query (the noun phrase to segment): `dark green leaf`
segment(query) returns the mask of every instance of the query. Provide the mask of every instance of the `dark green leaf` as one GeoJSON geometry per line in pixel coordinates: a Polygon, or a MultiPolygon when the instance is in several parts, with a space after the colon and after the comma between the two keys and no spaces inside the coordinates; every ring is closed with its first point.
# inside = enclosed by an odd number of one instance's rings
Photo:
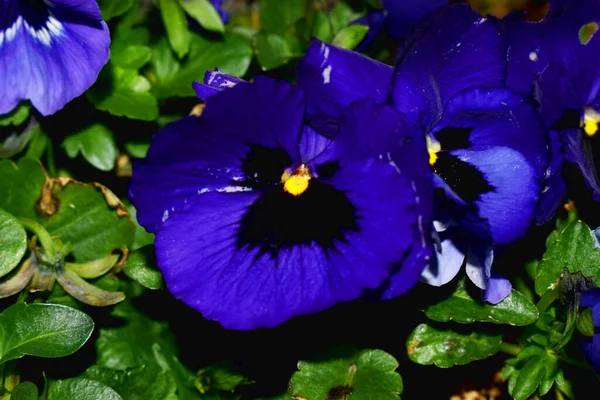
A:
{"type": "Polygon", "coordinates": [[[184,63],[179,62],[173,55],[164,39],[153,47],[152,63],[156,77],[155,92],[158,98],[163,98],[175,96],[188,97],[194,97],[195,93],[192,87],[193,81],[202,81],[206,71],[218,68],[225,73],[237,76],[241,76],[245,74],[252,58],[252,47],[249,38],[235,32],[227,30],[223,36],[222,41],[211,41],[200,35],[193,33],[189,54],[184,63]]]}
{"type": "Polygon", "coordinates": [[[217,393],[221,391],[226,392],[233,392],[238,386],[250,384],[254,382],[249,380],[239,371],[239,369],[230,363],[219,363],[202,369],[198,372],[195,384],[198,390],[203,394],[211,392],[213,393],[217,393]]]}
{"type": "Polygon", "coordinates": [[[301,18],[302,18],[306,9],[306,0],[288,0],[284,1],[278,0],[262,0],[260,3],[260,19],[262,28],[267,32],[282,35],[284,34],[288,27],[301,18]]]}
{"type": "Polygon", "coordinates": [[[289,391],[294,397],[309,399],[362,399],[397,400],[404,389],[401,376],[395,371],[398,366],[397,361],[390,355],[380,350],[364,350],[358,352],[352,350],[344,352],[337,357],[315,362],[299,361],[298,366],[299,371],[292,376],[289,387],[289,391]]]}
{"type": "Polygon", "coordinates": [[[118,151],[112,131],[105,126],[100,124],[93,124],[68,137],[63,141],[62,146],[70,158],[74,158],[81,152],[84,158],[93,166],[103,171],[109,171],[113,169],[118,155],[118,151]]]}
{"type": "Polygon", "coordinates": [[[30,113],[30,109],[28,105],[20,104],[19,106],[9,113],[7,114],[0,115],[0,127],[3,127],[11,125],[17,126],[22,124],[26,120],[30,113]]]}
{"type": "Polygon", "coordinates": [[[287,43],[283,37],[275,34],[263,33],[257,35],[254,43],[256,56],[263,70],[267,70],[276,68],[288,62],[292,55],[287,43]]]}
{"type": "Polygon", "coordinates": [[[332,44],[335,46],[347,49],[353,49],[363,40],[367,33],[369,29],[368,25],[355,24],[346,27],[339,32],[335,37],[332,44]]]}
{"type": "Polygon", "coordinates": [[[527,298],[517,291],[512,290],[511,294],[498,304],[493,305],[474,298],[469,293],[465,285],[465,280],[463,277],[459,282],[455,290],[450,297],[434,305],[430,306],[425,309],[425,313],[428,318],[438,321],[444,322],[452,320],[460,323],[485,322],[490,322],[498,324],[506,324],[520,326],[528,325],[534,323],[538,317],[538,309],[527,298]]]}
{"type": "Polygon", "coordinates": [[[124,69],[109,63],[101,72],[96,84],[87,93],[89,99],[99,110],[106,111],[116,116],[124,116],[129,118],[150,121],[156,119],[159,113],[158,103],[154,97],[150,92],[151,86],[150,82],[144,77],[140,75],[135,69],[124,69]]]}
{"type": "Polygon", "coordinates": [[[156,268],[156,260],[154,254],[154,246],[146,246],[130,254],[125,264],[124,271],[128,277],[138,282],[149,289],[160,289],[163,285],[163,279],[161,273],[156,268]]]}
{"type": "Polygon", "coordinates": [[[564,230],[557,235],[555,239],[549,246],[543,258],[538,267],[538,271],[535,283],[535,288],[537,295],[542,295],[552,288],[554,288],[558,278],[565,267],[572,273],[580,271],[586,276],[591,276],[595,278],[596,282],[600,282],[600,249],[595,247],[593,235],[587,225],[580,221],[574,221],[567,226],[564,230]]]}
{"type": "Polygon", "coordinates": [[[7,308],[0,316],[0,361],[3,362],[29,355],[52,358],[65,356],[74,353],[87,341],[93,331],[94,325],[92,319],[83,312],[64,306],[53,304],[29,304],[20,303],[7,308]]]}
{"type": "Polygon", "coordinates": [[[37,218],[36,210],[36,203],[41,195],[42,187],[46,178],[44,171],[38,161],[30,158],[21,158],[16,165],[8,160],[0,161],[0,195],[0,207],[6,211],[17,217],[37,218]]]}
{"type": "Polygon", "coordinates": [[[500,335],[491,335],[486,333],[474,332],[469,335],[460,334],[449,330],[445,331],[440,331],[425,324],[421,324],[415,328],[407,340],[407,349],[409,358],[413,361],[420,364],[427,365],[434,364],[439,367],[446,368],[456,365],[463,365],[475,360],[481,360],[489,357],[496,353],[499,349],[502,339],[500,335]]]}
{"type": "Polygon", "coordinates": [[[136,229],[135,230],[134,241],[130,248],[132,250],[136,250],[140,248],[154,243],[154,234],[147,232],[137,221],[136,214],[136,210],[130,202],[126,201],[125,204],[130,214],[131,219],[135,225],[136,229]]]}
{"type": "Polygon", "coordinates": [[[0,208],[0,277],[4,276],[14,269],[20,262],[27,248],[27,236],[25,230],[19,221],[13,216],[0,208]]]}
{"type": "Polygon", "coordinates": [[[98,381],[114,389],[123,399],[130,400],[178,400],[176,395],[177,387],[176,383],[171,373],[167,371],[161,371],[157,368],[147,367],[144,366],[122,371],[94,366],[87,370],[84,376],[93,380],[98,381]]]}
{"type": "Polygon", "coordinates": [[[203,28],[210,31],[223,32],[225,29],[223,23],[219,14],[211,3],[207,0],[179,0],[179,3],[186,13],[196,20],[203,28]]]}
{"type": "Polygon", "coordinates": [[[102,12],[103,20],[109,20],[126,12],[131,8],[134,3],[134,0],[99,0],[98,2],[102,12]]]}
{"type": "Polygon", "coordinates": [[[180,59],[187,54],[189,49],[191,39],[186,18],[185,13],[178,0],[159,0],[159,7],[161,12],[161,16],[167,33],[167,37],[171,47],[180,59]]]}
{"type": "Polygon", "coordinates": [[[36,385],[32,382],[26,381],[19,384],[13,389],[11,393],[10,400],[38,400],[38,389],[36,385]]]}
{"type": "Polygon", "coordinates": [[[51,383],[48,393],[48,400],[124,400],[118,393],[108,386],[97,381],[83,378],[72,378],[70,379],[55,381],[51,383]]]}
{"type": "Polygon", "coordinates": [[[525,400],[534,393],[544,376],[545,371],[544,362],[547,362],[545,355],[539,355],[530,359],[518,373],[514,386],[512,389],[511,394],[516,400],[525,400]]]}

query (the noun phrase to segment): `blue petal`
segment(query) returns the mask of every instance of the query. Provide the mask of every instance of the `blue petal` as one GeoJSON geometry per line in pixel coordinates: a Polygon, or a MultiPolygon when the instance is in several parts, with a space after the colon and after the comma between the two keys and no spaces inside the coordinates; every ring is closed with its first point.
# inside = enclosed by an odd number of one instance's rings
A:
{"type": "Polygon", "coordinates": [[[597,164],[596,166],[595,158],[599,156],[592,145],[592,141],[598,141],[600,138],[596,137],[588,137],[581,128],[563,130],[563,140],[565,143],[565,157],[567,161],[577,164],[580,171],[583,176],[587,186],[592,190],[593,198],[600,202],[600,177],[597,164]]]}
{"type": "MultiPolygon", "coordinates": [[[[582,296],[580,303],[580,307],[584,308],[587,307],[593,307],[600,303],[600,288],[593,288],[585,291],[582,296]]],[[[600,326],[600,319],[598,321],[594,320],[595,326],[600,326]]]]}
{"type": "Polygon", "coordinates": [[[505,299],[510,294],[512,290],[512,286],[510,282],[505,278],[492,272],[492,274],[488,281],[488,285],[483,295],[484,300],[492,304],[496,304],[505,299]]]}
{"type": "Polygon", "coordinates": [[[253,144],[270,149],[280,149],[289,155],[291,162],[300,160],[298,145],[304,108],[304,97],[300,91],[286,83],[257,76],[255,83],[236,86],[213,97],[206,107],[201,117],[189,117],[168,125],[155,135],[146,158],[135,162],[129,192],[129,197],[138,210],[138,220],[148,231],[155,232],[166,218],[188,201],[190,197],[213,190],[223,191],[242,190],[233,183],[254,179],[242,172],[242,160],[247,157],[253,144]]]}
{"type": "Polygon", "coordinates": [[[428,16],[404,41],[405,45],[398,52],[393,90],[393,101],[397,108],[406,113],[423,111],[424,124],[429,128],[435,124],[445,105],[456,93],[471,87],[503,87],[506,65],[504,44],[495,25],[483,18],[464,3],[444,7],[428,16]]]}
{"type": "Polygon", "coordinates": [[[579,342],[585,354],[586,359],[593,368],[600,373],[600,334],[594,334],[591,341],[585,341],[580,339],[579,342]]]}
{"type": "Polygon", "coordinates": [[[478,287],[484,291],[488,286],[488,282],[491,276],[491,268],[494,257],[493,247],[484,242],[479,242],[474,240],[470,240],[468,250],[466,266],[465,270],[470,280],[478,287]]]}
{"type": "Polygon", "coordinates": [[[340,117],[344,108],[356,100],[367,98],[383,103],[387,97],[392,73],[391,67],[372,59],[351,51],[338,48],[315,39],[314,38],[304,57],[299,60],[296,72],[298,85],[304,89],[307,95],[308,105],[308,116],[314,124],[326,130],[318,129],[324,133],[333,133],[336,127],[332,127],[340,117]]]}
{"type": "Polygon", "coordinates": [[[564,158],[562,152],[562,146],[558,138],[558,133],[554,130],[550,128],[549,133],[551,152],[551,159],[545,174],[539,202],[536,209],[535,222],[536,225],[543,225],[552,219],[563,200],[566,194],[566,183],[562,175],[562,169],[564,158]]]}
{"type": "Polygon", "coordinates": [[[386,28],[389,35],[395,38],[399,38],[403,36],[413,28],[425,15],[441,6],[448,4],[449,0],[429,0],[425,1],[421,0],[382,0],[382,4],[387,14],[386,28]]]}
{"type": "Polygon", "coordinates": [[[107,26],[103,21],[96,1],[54,1],[50,4],[44,3],[44,10],[33,9],[24,2],[11,0],[0,3],[0,13],[3,17],[0,27],[0,92],[0,114],[8,113],[17,106],[20,101],[28,99],[43,116],[53,114],[74,98],[80,95],[94,83],[101,68],[108,61],[110,38],[107,26]]]}
{"type": "Polygon", "coordinates": [[[465,260],[465,256],[467,249],[467,245],[458,234],[456,229],[451,228],[440,233],[441,245],[441,252],[436,252],[437,255],[422,273],[421,280],[430,285],[439,287],[449,282],[457,275],[465,260]]]}
{"type": "Polygon", "coordinates": [[[204,83],[197,82],[193,82],[193,87],[196,92],[198,99],[205,100],[222,91],[233,87],[239,83],[246,83],[246,81],[242,79],[222,72],[217,68],[212,71],[206,71],[204,78],[204,83]]]}

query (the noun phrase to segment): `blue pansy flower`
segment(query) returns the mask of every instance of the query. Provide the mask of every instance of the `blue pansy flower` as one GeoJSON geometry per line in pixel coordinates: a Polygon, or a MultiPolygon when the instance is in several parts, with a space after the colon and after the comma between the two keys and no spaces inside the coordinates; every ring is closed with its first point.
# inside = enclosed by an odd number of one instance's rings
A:
{"type": "Polygon", "coordinates": [[[538,207],[541,189],[549,162],[549,144],[545,129],[531,103],[504,87],[506,66],[505,47],[496,26],[466,6],[457,4],[443,8],[431,14],[408,36],[398,54],[398,60],[395,68],[357,54],[315,40],[297,68],[298,84],[305,89],[308,99],[308,115],[312,125],[320,131],[335,135],[340,112],[349,104],[360,99],[369,98],[381,104],[390,103],[407,116],[410,123],[424,127],[427,134],[429,161],[435,173],[436,186],[443,192],[444,206],[435,207],[442,249],[449,249],[438,254],[439,262],[432,262],[423,276],[423,280],[436,285],[447,283],[466,262],[468,276],[482,289],[489,289],[485,297],[492,302],[501,301],[510,291],[510,284],[504,279],[495,279],[491,271],[493,245],[503,245],[521,238],[534,220],[538,207]]]}
{"type": "MultiPolygon", "coordinates": [[[[600,334],[595,332],[590,340],[586,340],[580,339],[580,344],[587,360],[596,371],[600,372],[600,334]]],[[[594,288],[583,293],[580,305],[581,308],[591,307],[592,318],[595,329],[600,329],[600,288],[594,288]]]]}
{"type": "Polygon", "coordinates": [[[29,100],[42,115],[53,114],[74,98],[80,95],[94,83],[101,68],[108,61],[110,38],[107,26],[103,20],[96,1],[84,0],[1,0],[0,5],[0,78],[0,114],[8,113],[16,107],[20,101],[29,100]]]}
{"type": "MultiPolygon", "coordinates": [[[[332,140],[304,124],[305,98],[301,90],[286,83],[258,76],[253,83],[237,83],[209,97],[202,116],[186,118],[168,125],[154,136],[147,157],[135,163],[129,193],[141,224],[156,235],[156,256],[169,290],[177,297],[227,328],[246,329],[275,326],[296,315],[312,313],[361,296],[364,291],[387,285],[391,274],[419,275],[421,271],[407,271],[401,262],[413,244],[413,232],[420,225],[415,209],[419,200],[410,179],[410,158],[403,159],[402,154],[425,150],[423,137],[411,133],[403,115],[391,107],[380,105],[368,99],[353,104],[341,112],[338,135],[332,140]]],[[[404,291],[415,282],[404,282],[404,291]]]]}

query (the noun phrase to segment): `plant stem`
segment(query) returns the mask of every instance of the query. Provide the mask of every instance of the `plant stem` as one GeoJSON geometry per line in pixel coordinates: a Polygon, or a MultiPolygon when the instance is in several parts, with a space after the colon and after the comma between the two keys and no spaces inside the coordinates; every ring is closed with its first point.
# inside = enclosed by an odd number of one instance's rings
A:
{"type": "Polygon", "coordinates": [[[19,220],[24,227],[35,234],[40,242],[46,254],[50,259],[54,259],[56,255],[54,242],[52,238],[45,228],[40,224],[32,219],[24,218],[19,218],[19,220]]]}
{"type": "Polygon", "coordinates": [[[560,292],[556,288],[550,291],[549,291],[543,295],[536,305],[538,309],[540,314],[543,314],[558,297],[560,292]]]}
{"type": "Polygon", "coordinates": [[[515,356],[521,351],[521,347],[515,344],[513,344],[505,342],[501,342],[499,348],[499,350],[505,353],[510,355],[515,356]]]}

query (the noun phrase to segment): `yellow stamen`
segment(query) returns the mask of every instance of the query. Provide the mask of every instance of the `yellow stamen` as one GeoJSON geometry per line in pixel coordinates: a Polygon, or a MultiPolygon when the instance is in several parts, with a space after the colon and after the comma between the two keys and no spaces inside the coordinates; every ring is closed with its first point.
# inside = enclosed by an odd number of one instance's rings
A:
{"type": "Polygon", "coordinates": [[[284,185],[284,190],[294,196],[298,196],[305,192],[309,185],[309,182],[311,178],[308,167],[302,163],[297,169],[292,172],[286,170],[282,175],[281,180],[284,185]]]}
{"type": "Polygon", "coordinates": [[[586,108],[584,111],[583,128],[586,134],[590,137],[594,136],[599,130],[600,114],[591,108],[586,108]]]}
{"type": "Polygon", "coordinates": [[[435,141],[429,136],[426,137],[427,144],[427,148],[429,156],[429,163],[432,167],[436,162],[438,158],[438,157],[437,153],[441,150],[441,146],[439,142],[435,141]]]}

